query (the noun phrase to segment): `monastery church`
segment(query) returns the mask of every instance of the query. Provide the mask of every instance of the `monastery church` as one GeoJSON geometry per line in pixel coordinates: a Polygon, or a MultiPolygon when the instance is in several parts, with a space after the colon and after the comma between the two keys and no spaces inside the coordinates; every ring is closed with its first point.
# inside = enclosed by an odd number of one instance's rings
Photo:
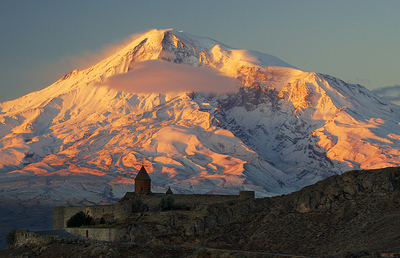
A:
{"type": "Polygon", "coordinates": [[[60,206],[54,207],[54,229],[66,228],[67,222],[74,214],[81,211],[97,220],[102,219],[109,223],[128,220],[138,212],[144,212],[139,210],[138,211],[137,203],[145,204],[147,212],[159,212],[159,205],[163,198],[170,196],[174,199],[174,202],[185,209],[190,210],[200,205],[207,204],[230,201],[233,200],[253,198],[255,197],[254,191],[239,191],[239,195],[225,195],[203,194],[174,194],[170,188],[164,193],[153,193],[151,190],[151,179],[144,166],[142,166],[135,178],[135,188],[134,192],[127,192],[123,198],[115,204],[107,205],[81,206],[60,206]]]}

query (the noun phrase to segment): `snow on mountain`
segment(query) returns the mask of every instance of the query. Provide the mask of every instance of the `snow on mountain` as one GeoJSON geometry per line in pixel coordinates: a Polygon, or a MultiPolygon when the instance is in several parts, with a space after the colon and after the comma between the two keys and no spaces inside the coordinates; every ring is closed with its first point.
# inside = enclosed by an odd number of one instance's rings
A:
{"type": "Polygon", "coordinates": [[[0,103],[0,199],[4,203],[18,203],[22,205],[52,205],[105,203],[115,201],[127,191],[133,191],[133,179],[143,163],[151,176],[154,192],[164,192],[169,186],[177,193],[236,193],[240,189],[255,190],[257,197],[288,193],[331,175],[342,173],[351,169],[366,169],[400,165],[400,107],[384,101],[360,85],[348,84],[332,76],[301,71],[275,57],[254,51],[234,49],[208,38],[203,38],[170,29],[166,30],[154,30],[142,35],[117,53],[82,71],[74,70],[43,90],[31,93],[18,99],[0,103]],[[229,77],[235,80],[236,91],[217,94],[203,91],[201,85],[211,81],[210,74],[202,73],[204,82],[191,85],[186,92],[174,88],[175,83],[183,83],[172,73],[154,73],[153,77],[160,77],[153,83],[161,84],[168,79],[169,93],[137,93],[137,81],[127,81],[129,88],[123,91],[116,89],[110,82],[122,75],[137,72],[149,60],[171,64],[179,70],[184,66],[211,71],[214,76],[229,77]]]}

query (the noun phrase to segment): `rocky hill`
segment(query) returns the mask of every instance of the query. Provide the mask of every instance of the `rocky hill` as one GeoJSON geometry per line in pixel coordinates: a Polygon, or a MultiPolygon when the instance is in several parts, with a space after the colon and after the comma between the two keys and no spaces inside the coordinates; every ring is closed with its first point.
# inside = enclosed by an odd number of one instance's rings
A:
{"type": "Polygon", "coordinates": [[[148,212],[129,222],[119,224],[122,241],[154,245],[172,245],[215,248],[310,256],[339,256],[343,257],[372,256],[385,252],[400,252],[400,239],[398,235],[400,228],[400,168],[387,168],[385,169],[351,171],[338,176],[333,176],[301,190],[287,195],[226,202],[207,205],[200,205],[190,211],[148,212]]]}
{"type": "Polygon", "coordinates": [[[371,255],[377,253],[387,251],[400,251],[400,241],[398,234],[400,227],[400,168],[388,168],[387,169],[352,171],[339,176],[334,176],[292,194],[270,198],[264,198],[235,203],[231,202],[211,205],[198,210],[195,214],[188,215],[176,212],[164,213],[158,218],[149,214],[149,218],[143,217],[143,222],[127,226],[127,241],[138,241],[142,240],[149,243],[181,243],[219,248],[247,250],[313,256],[331,255],[338,256],[348,253],[356,254],[367,253],[371,255]]]}
{"type": "Polygon", "coordinates": [[[339,256],[348,253],[356,254],[367,253],[371,255],[385,251],[400,252],[400,241],[397,233],[400,229],[399,217],[400,205],[400,168],[389,168],[388,169],[367,171],[356,171],[348,172],[340,176],[334,176],[286,196],[256,200],[258,212],[250,212],[251,216],[242,220],[240,227],[235,222],[228,226],[217,228],[212,231],[213,236],[205,238],[204,242],[217,245],[236,246],[246,249],[315,256],[330,255],[339,256]]]}

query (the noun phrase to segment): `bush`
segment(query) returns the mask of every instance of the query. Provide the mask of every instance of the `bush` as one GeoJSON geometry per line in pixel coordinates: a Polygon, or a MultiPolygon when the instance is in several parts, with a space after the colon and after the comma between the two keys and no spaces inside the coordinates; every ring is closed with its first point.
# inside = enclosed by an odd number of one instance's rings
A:
{"type": "Polygon", "coordinates": [[[104,217],[101,217],[99,224],[105,224],[105,220],[104,217]]]}
{"type": "Polygon", "coordinates": [[[145,202],[144,204],[141,199],[135,199],[133,205],[133,207],[134,211],[139,212],[147,211],[148,210],[148,206],[145,202]]]}
{"type": "Polygon", "coordinates": [[[159,209],[163,210],[161,211],[166,211],[174,209],[175,205],[174,204],[174,200],[171,196],[167,196],[169,197],[163,198],[161,199],[159,205],[159,209]]]}
{"type": "Polygon", "coordinates": [[[67,222],[67,227],[79,227],[83,225],[90,225],[93,223],[93,219],[90,215],[85,215],[85,213],[81,211],[71,217],[67,222]]]}
{"type": "Polygon", "coordinates": [[[9,246],[10,246],[14,245],[15,241],[16,230],[13,230],[9,231],[6,237],[6,241],[8,245],[9,246]]]}
{"type": "Polygon", "coordinates": [[[134,204],[136,205],[134,206],[140,207],[142,204],[142,200],[140,199],[135,199],[134,204]]]}

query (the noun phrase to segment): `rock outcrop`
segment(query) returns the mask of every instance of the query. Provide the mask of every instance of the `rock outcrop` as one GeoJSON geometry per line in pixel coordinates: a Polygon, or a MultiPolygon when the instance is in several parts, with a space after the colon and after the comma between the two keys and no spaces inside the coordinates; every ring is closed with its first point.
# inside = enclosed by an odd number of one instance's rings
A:
{"type": "Polygon", "coordinates": [[[126,221],[114,226],[117,241],[145,244],[153,246],[167,245],[216,248],[286,254],[313,256],[330,256],[351,257],[372,256],[385,252],[394,253],[400,251],[400,239],[398,235],[400,228],[400,167],[365,171],[353,171],[326,179],[292,194],[268,198],[230,200],[211,204],[198,205],[189,210],[177,210],[162,212],[144,212],[131,221],[126,221]]]}
{"type": "Polygon", "coordinates": [[[400,250],[400,240],[397,236],[400,225],[400,168],[388,168],[379,170],[359,171],[352,171],[339,176],[334,176],[291,194],[270,198],[263,198],[251,200],[231,201],[199,207],[194,211],[173,211],[154,214],[146,213],[135,223],[125,226],[123,235],[124,241],[139,242],[157,244],[179,244],[207,246],[217,248],[254,250],[277,253],[318,256],[325,255],[332,255],[339,256],[344,255],[373,254],[387,251],[395,252],[400,250]]]}

